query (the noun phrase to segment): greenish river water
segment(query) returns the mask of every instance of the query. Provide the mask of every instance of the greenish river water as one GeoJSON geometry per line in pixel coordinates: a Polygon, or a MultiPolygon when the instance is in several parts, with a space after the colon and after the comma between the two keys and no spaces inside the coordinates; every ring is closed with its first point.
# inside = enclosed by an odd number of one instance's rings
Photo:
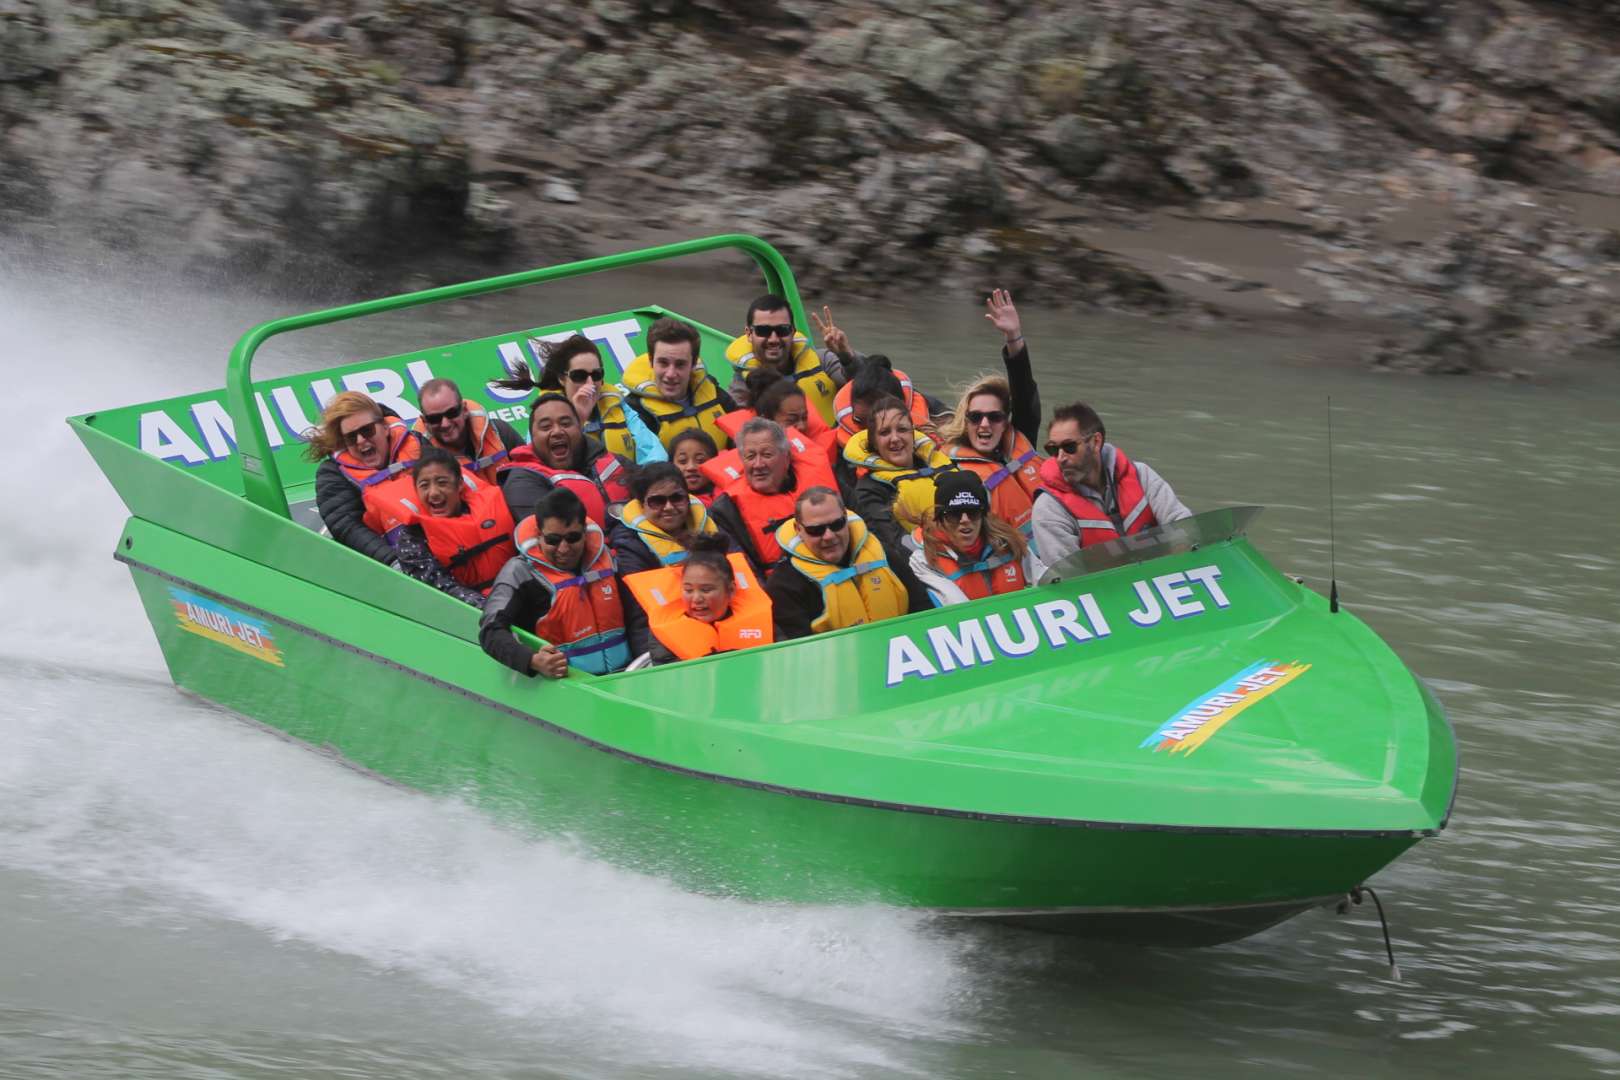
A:
{"type": "MultiPolygon", "coordinates": [[[[1389,980],[1372,911],[1313,912],[1241,944],[1193,952],[1112,947],[1001,928],[961,928],[882,909],[761,908],[704,897],[582,858],[565,839],[521,837],[462,805],[388,788],[173,690],[125,574],[108,557],[124,512],[59,418],[83,410],[219,384],[225,350],[241,328],[287,309],[258,299],[18,277],[0,278],[0,345],[11,379],[13,445],[38,472],[16,470],[0,554],[8,613],[0,647],[0,1077],[1127,1077],[1620,1075],[1620,511],[1620,368],[1566,366],[1544,383],[1382,377],[1312,359],[1320,343],[1039,310],[1024,313],[1046,407],[1083,396],[1103,413],[1111,438],[1160,470],[1194,509],[1246,502],[1269,506],[1252,535],[1279,565],[1325,591],[1329,564],[1324,400],[1335,402],[1338,576],[1345,604],[1370,622],[1440,694],[1459,736],[1463,771],[1452,827],[1374,879],[1390,911],[1403,981],[1389,980]]],[[[746,287],[699,288],[692,276],[655,282],[596,280],[514,306],[437,313],[430,327],[399,321],[321,349],[301,342],[276,362],[349,360],[656,300],[725,326],[739,320],[746,287]]],[[[995,337],[972,306],[871,305],[839,312],[860,347],[888,352],[935,392],[995,360],[995,337]]]]}

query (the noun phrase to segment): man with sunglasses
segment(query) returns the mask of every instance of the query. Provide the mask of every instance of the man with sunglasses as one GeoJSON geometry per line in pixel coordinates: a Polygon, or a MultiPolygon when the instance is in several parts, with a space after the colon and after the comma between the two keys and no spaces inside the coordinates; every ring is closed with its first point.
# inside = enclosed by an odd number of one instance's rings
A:
{"type": "Polygon", "coordinates": [[[749,395],[744,380],[748,373],[764,366],[794,380],[804,393],[808,404],[817,410],[828,424],[832,423],[834,394],[847,380],[847,368],[860,364],[861,358],[851,347],[847,334],[835,325],[829,308],[823,307],[824,319],[815,319],[827,347],[818,353],[800,328],[796,328],[788,302],[776,294],[766,294],[752,301],[746,312],[743,334],[732,340],[725,354],[736,376],[729,392],[739,406],[749,406],[749,395]]]}
{"type": "Polygon", "coordinates": [[[1158,524],[1166,524],[1191,516],[1191,511],[1180,502],[1170,485],[1146,464],[1130,460],[1122,450],[1107,442],[1103,421],[1089,405],[1078,402],[1055,410],[1045,449],[1048,457],[1039,470],[1040,483],[1031,518],[1039,558],[1050,566],[1086,546],[1137,533],[1158,524]]]}
{"type": "Polygon", "coordinates": [[[412,429],[430,440],[432,444],[452,453],[466,470],[492,483],[496,482],[497,469],[512,450],[524,444],[523,438],[511,425],[497,417],[492,417],[479,405],[463,398],[458,385],[450,379],[436,378],[423,384],[418,392],[422,414],[412,429]]]}
{"type": "Polygon", "coordinates": [[[885,548],[859,515],[847,510],[835,489],[817,486],[805,491],[797,500],[793,517],[779,527],[776,538],[785,555],[767,579],[766,591],[772,600],[776,640],[789,640],[927,609],[932,601],[911,570],[904,552],[885,548]]]}

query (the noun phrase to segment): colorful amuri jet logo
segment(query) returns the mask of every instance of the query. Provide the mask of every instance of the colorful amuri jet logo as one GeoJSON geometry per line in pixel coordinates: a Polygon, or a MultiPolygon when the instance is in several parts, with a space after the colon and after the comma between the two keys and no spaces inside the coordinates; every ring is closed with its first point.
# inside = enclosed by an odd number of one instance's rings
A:
{"type": "Polygon", "coordinates": [[[179,588],[170,587],[173,607],[181,629],[224,645],[244,654],[277,666],[284,666],[281,650],[276,644],[272,633],[264,622],[209,599],[179,588]]]}
{"type": "Polygon", "coordinates": [[[1263,698],[1275,692],[1310,669],[1311,665],[1294,662],[1286,664],[1269,659],[1250,666],[1176,713],[1141,744],[1141,748],[1191,754],[1240,713],[1263,698]]]}

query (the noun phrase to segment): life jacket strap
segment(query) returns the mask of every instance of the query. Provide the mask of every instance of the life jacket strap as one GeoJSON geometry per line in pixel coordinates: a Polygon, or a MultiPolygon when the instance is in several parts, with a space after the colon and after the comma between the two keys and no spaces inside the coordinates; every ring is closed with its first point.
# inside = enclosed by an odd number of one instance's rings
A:
{"type": "Polygon", "coordinates": [[[591,655],[604,652],[624,646],[628,640],[624,629],[613,629],[566,645],[558,646],[559,650],[566,656],[571,658],[591,655]]]}
{"type": "Polygon", "coordinates": [[[854,564],[848,567],[838,569],[822,579],[823,587],[840,584],[854,579],[862,574],[886,568],[888,564],[887,558],[854,564]]]}
{"type": "Polygon", "coordinates": [[[503,535],[498,535],[471,547],[459,550],[457,554],[451,558],[448,564],[448,568],[453,570],[464,565],[485,552],[506,542],[508,538],[503,535]]]}

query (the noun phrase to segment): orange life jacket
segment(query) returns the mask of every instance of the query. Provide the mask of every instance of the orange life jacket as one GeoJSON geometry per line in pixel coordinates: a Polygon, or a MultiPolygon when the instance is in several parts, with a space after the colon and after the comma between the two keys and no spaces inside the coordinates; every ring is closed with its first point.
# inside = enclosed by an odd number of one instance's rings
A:
{"type": "Polygon", "coordinates": [[[659,567],[630,575],[623,580],[647,613],[651,633],[680,660],[691,660],[716,652],[733,651],[770,643],[775,639],[770,597],[758,581],[743,554],[731,553],[727,557],[733,572],[733,592],[728,615],[710,625],[687,615],[681,592],[681,568],[677,566],[659,567]]]}
{"type": "Polygon", "coordinates": [[[760,494],[750,487],[739,460],[724,461],[725,454],[703,463],[702,470],[735,504],[761,563],[768,567],[783,555],[776,538],[777,527],[793,516],[795,504],[800,494],[812,487],[821,486],[837,491],[837,480],[824,455],[798,431],[788,428],[794,487],[788,491],[771,495],[760,494]]]}
{"type": "Polygon", "coordinates": [[[1030,536],[1033,530],[1031,522],[1033,499],[1041,484],[1040,467],[1044,459],[1021,434],[1009,426],[1007,443],[1004,447],[1005,462],[984,456],[970,446],[955,444],[945,447],[946,453],[962,467],[979,474],[991,498],[991,513],[1030,536]]]}
{"type": "Polygon", "coordinates": [[[507,452],[496,428],[484,408],[471,401],[463,400],[461,404],[466,416],[472,443],[476,450],[476,456],[469,458],[460,447],[447,446],[435,439],[420,417],[412,426],[412,431],[455,455],[462,468],[494,484],[499,464],[507,459],[507,452]]]}
{"type": "Polygon", "coordinates": [[[1056,459],[1048,458],[1039,469],[1041,484],[1040,490],[1058,499],[1076,520],[1080,534],[1080,547],[1084,547],[1125,535],[1133,535],[1157,524],[1156,518],[1146,497],[1135,468],[1124,453],[1115,446],[1113,476],[1120,519],[1119,526],[1096,503],[1072,489],[1064,479],[1056,459]]]}
{"type": "Polygon", "coordinates": [[[397,417],[385,417],[390,438],[390,463],[379,469],[373,469],[361,464],[351,456],[347,447],[331,456],[345,477],[360,489],[366,510],[363,520],[367,527],[380,534],[385,534],[410,518],[415,508],[410,503],[415,494],[414,482],[410,474],[412,463],[420,456],[423,440],[397,417]]]}
{"type": "MultiPolygon", "coordinates": [[[[989,596],[1019,591],[1027,586],[1022,561],[1009,552],[995,553],[989,542],[981,537],[979,555],[970,561],[963,562],[963,557],[952,549],[949,539],[936,531],[934,538],[943,550],[929,561],[932,567],[962,590],[969,600],[977,600],[989,596]]],[[[920,550],[924,550],[922,528],[917,528],[912,535],[920,550]]]]}
{"type": "MultiPolygon", "coordinates": [[[[836,466],[841,445],[838,439],[838,429],[829,427],[816,410],[812,409],[807,412],[804,435],[811,442],[822,447],[827,454],[829,465],[836,466]]],[[[757,415],[752,409],[740,408],[718,418],[717,423],[731,439],[734,447],[741,427],[746,421],[757,415]]],[[[786,428],[790,432],[795,432],[794,428],[786,428]]],[[[736,454],[734,449],[726,453],[736,454]]]]}
{"type": "Polygon", "coordinates": [[[416,513],[413,523],[421,527],[434,558],[460,583],[488,594],[497,574],[509,559],[517,553],[512,535],[514,524],[505,500],[497,485],[479,480],[469,473],[463,472],[464,513],[449,517],[438,517],[422,511],[416,513]]]}
{"type": "MultiPolygon", "coordinates": [[[[853,379],[839,389],[834,400],[838,445],[843,446],[862,429],[854,420],[852,395],[853,379]]],[[[931,420],[927,402],[923,395],[916,393],[908,376],[897,368],[892,372],[900,383],[903,398],[908,408],[915,427],[922,428],[930,425],[931,420]]]]}
{"type": "MultiPolygon", "coordinates": [[[[714,484],[717,490],[722,490],[743,475],[740,449],[733,446],[705,462],[700,468],[714,484]]],[[[783,429],[788,439],[790,454],[795,455],[800,453],[813,454],[818,442],[795,428],[789,427],[783,429]]],[[[833,459],[829,457],[828,464],[830,469],[833,459]]]]}
{"type": "Polygon", "coordinates": [[[518,524],[515,535],[517,549],[537,574],[543,576],[553,586],[553,598],[547,613],[537,621],[533,633],[562,650],[571,665],[597,675],[620,671],[630,660],[614,560],[598,525],[586,523],[585,554],[578,570],[562,570],[545,561],[541,553],[539,525],[532,514],[518,524]]]}
{"type": "Polygon", "coordinates": [[[543,464],[531,445],[526,444],[513,450],[500,471],[515,468],[525,469],[548,477],[554,485],[565,487],[574,492],[585,506],[589,521],[605,528],[607,523],[607,507],[612,504],[622,504],[631,498],[622,461],[611,453],[601,453],[589,465],[589,474],[566,468],[558,469],[543,464]]]}

